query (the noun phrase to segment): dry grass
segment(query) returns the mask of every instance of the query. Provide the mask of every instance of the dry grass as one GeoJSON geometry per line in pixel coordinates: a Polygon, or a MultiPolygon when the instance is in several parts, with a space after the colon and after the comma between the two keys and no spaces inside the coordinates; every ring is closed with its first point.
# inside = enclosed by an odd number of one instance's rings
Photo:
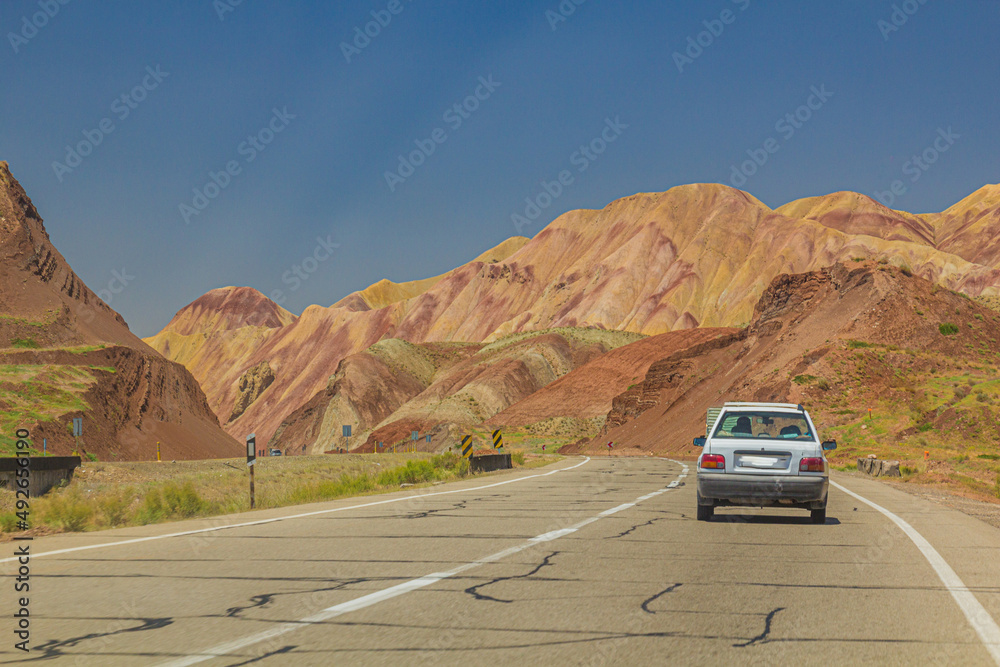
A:
{"type": "MultiPolygon", "coordinates": [[[[244,459],[171,463],[101,463],[84,465],[68,486],[56,489],[31,503],[31,522],[58,531],[96,530],[121,526],[142,525],[189,518],[249,511],[248,475],[244,459]]],[[[329,500],[349,496],[396,491],[404,484],[415,485],[461,478],[468,475],[468,462],[453,453],[437,455],[358,455],[273,458],[258,459],[255,472],[256,508],[263,509],[329,500]]],[[[15,527],[14,498],[10,491],[0,490],[0,532],[10,532],[15,527]]]]}

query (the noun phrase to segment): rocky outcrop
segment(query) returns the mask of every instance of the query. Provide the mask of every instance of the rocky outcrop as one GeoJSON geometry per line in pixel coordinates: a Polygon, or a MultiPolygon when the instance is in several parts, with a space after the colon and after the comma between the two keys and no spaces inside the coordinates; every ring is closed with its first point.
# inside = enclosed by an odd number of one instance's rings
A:
{"type": "Polygon", "coordinates": [[[237,398],[232,413],[227,422],[232,422],[244,413],[248,407],[256,401],[260,396],[275,380],[275,375],[267,361],[263,361],[255,366],[246,370],[240,377],[237,398]]]}
{"type": "Polygon", "coordinates": [[[857,459],[857,470],[868,475],[878,477],[901,477],[900,468],[900,461],[896,460],[893,461],[883,460],[871,457],[857,459]]]}

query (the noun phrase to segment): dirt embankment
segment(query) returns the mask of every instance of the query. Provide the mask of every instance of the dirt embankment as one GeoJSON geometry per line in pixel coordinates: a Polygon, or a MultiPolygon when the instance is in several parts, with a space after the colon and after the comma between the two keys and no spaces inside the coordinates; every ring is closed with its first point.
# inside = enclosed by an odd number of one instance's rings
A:
{"type": "Polygon", "coordinates": [[[820,429],[849,436],[852,442],[878,443],[876,436],[892,439],[948,437],[959,432],[970,442],[991,443],[995,449],[1000,439],[987,414],[993,404],[988,384],[995,375],[1000,322],[997,313],[902,269],[886,264],[851,262],[808,273],[778,276],[764,292],[745,331],[667,357],[651,365],[641,383],[616,397],[603,433],[577,449],[600,452],[610,439],[625,446],[680,455],[696,455],[691,438],[703,434],[706,408],[731,400],[772,401],[807,404],[820,429]],[[951,373],[969,373],[970,386],[982,374],[978,405],[970,399],[968,387],[955,401],[951,373]],[[886,414],[887,423],[868,426],[861,422],[869,407],[886,414]]]}
{"type": "Polygon", "coordinates": [[[84,432],[80,448],[99,457],[123,460],[155,458],[155,442],[160,440],[163,455],[169,459],[232,456],[242,451],[238,443],[223,431],[196,381],[182,365],[164,359],[129,330],[123,318],[83,283],[52,243],[37,210],[4,161],[0,163],[0,376],[0,421],[5,427],[0,440],[6,448],[9,426],[28,427],[38,450],[45,444],[51,454],[69,454],[75,446],[70,424],[73,417],[83,417],[84,432]]]}
{"type": "Polygon", "coordinates": [[[615,397],[640,382],[654,362],[672,354],[720,337],[731,335],[738,330],[726,328],[700,328],[675,331],[650,337],[610,351],[579,367],[496,415],[485,423],[490,426],[525,426],[556,417],[588,419],[607,414],[615,397]]]}
{"type": "Polygon", "coordinates": [[[68,455],[79,446],[79,453],[96,455],[100,460],[156,460],[156,443],[160,441],[161,455],[165,460],[233,457],[242,452],[242,446],[223,431],[193,377],[187,370],[154,354],[146,354],[122,345],[83,353],[53,352],[23,352],[5,355],[5,362],[16,364],[55,364],[86,369],[95,379],[82,397],[91,409],[69,412],[52,421],[36,424],[31,430],[33,442],[39,449],[44,437],[47,441],[47,451],[54,455],[68,455]],[[77,441],[72,435],[72,418],[83,418],[83,436],[77,441]]]}

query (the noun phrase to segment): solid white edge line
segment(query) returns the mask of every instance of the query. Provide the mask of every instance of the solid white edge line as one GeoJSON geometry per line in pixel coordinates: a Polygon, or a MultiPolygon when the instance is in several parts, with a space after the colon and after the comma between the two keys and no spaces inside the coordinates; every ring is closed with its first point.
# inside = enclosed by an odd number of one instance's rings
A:
{"type": "Polygon", "coordinates": [[[932,567],[941,581],[951,594],[967,619],[996,663],[1000,666],[1000,627],[956,573],[935,548],[915,529],[907,522],[896,514],[831,480],[831,485],[880,512],[892,521],[909,537],[932,567]]]}
{"type": "MultiPolygon", "coordinates": [[[[267,630],[206,649],[189,656],[161,664],[161,667],[186,667],[215,658],[226,656],[230,653],[307,626],[326,621],[346,613],[356,611],[440,581],[485,564],[494,562],[536,546],[540,543],[554,540],[577,531],[581,528],[599,520],[604,513],[582,520],[566,528],[541,534],[520,544],[443,572],[430,574],[332,606],[313,615],[294,622],[287,622],[267,630]]],[[[633,507],[638,504],[638,500],[626,506],[633,507]]],[[[665,488],[658,491],[655,495],[666,492],[665,488]]]]}
{"type": "MultiPolygon", "coordinates": [[[[34,559],[42,557],[95,549],[133,544],[176,537],[180,537],[237,528],[254,526],[330,513],[339,512],[411,500],[491,488],[517,482],[551,475],[561,472],[572,470],[588,463],[592,459],[587,457],[582,461],[572,466],[551,471],[476,487],[411,495],[354,505],[239,523],[165,534],[62,549],[30,555],[34,559]]],[[[0,559],[0,564],[17,561],[18,556],[0,559]]]]}

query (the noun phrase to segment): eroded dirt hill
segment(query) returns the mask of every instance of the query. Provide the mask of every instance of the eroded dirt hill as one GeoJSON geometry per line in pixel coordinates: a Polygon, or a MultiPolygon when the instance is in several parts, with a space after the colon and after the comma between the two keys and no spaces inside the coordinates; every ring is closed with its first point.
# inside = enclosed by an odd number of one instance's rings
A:
{"type": "Polygon", "coordinates": [[[847,262],[818,271],[777,276],[757,303],[749,327],[702,349],[693,348],[669,355],[652,364],[640,383],[617,396],[607,417],[605,431],[584,448],[599,452],[609,440],[624,447],[694,456],[691,439],[704,433],[706,408],[731,400],[791,402],[806,404],[821,430],[830,436],[843,435],[845,444],[838,455],[849,456],[877,443],[900,445],[929,437],[962,448],[972,444],[997,449],[1000,441],[995,403],[1000,314],[965,297],[889,264],[847,262]]]}
{"type": "MultiPolygon", "coordinates": [[[[218,331],[210,314],[200,324],[194,310],[205,311],[202,299],[178,313],[186,328],[167,327],[148,342],[161,352],[184,363],[202,384],[216,413],[229,417],[237,400],[239,379],[246,370],[267,361],[276,373],[274,383],[227,428],[232,433],[273,434],[286,417],[324,390],[342,360],[388,337],[412,342],[489,342],[514,333],[558,327],[595,327],[655,335],[682,328],[743,326],[752,319],[753,305],[776,275],[814,270],[856,257],[882,257],[942,286],[975,295],[996,293],[1000,283],[996,239],[1000,238],[1000,191],[990,185],[940,214],[916,215],[892,210],[856,193],[840,193],[793,202],[774,210],[744,192],[720,185],[697,184],[623,198],[600,210],[573,211],[560,216],[531,240],[514,239],[440,277],[406,284],[380,283],[342,299],[330,307],[312,306],[293,322],[256,324],[218,331]]],[[[247,323],[253,309],[275,310],[261,294],[255,303],[247,303],[247,323]]]]}
{"type": "Polygon", "coordinates": [[[234,456],[243,448],[222,430],[198,383],[183,365],[166,359],[130,332],[124,320],[81,281],[51,242],[36,208],[4,162],[0,163],[0,386],[0,448],[11,452],[16,428],[28,428],[36,449],[43,449],[43,438],[50,454],[68,454],[79,444],[81,451],[106,459],[155,459],[156,442],[160,440],[163,454],[168,459],[234,456]],[[85,431],[79,443],[72,438],[71,419],[82,417],[85,431]]]}

